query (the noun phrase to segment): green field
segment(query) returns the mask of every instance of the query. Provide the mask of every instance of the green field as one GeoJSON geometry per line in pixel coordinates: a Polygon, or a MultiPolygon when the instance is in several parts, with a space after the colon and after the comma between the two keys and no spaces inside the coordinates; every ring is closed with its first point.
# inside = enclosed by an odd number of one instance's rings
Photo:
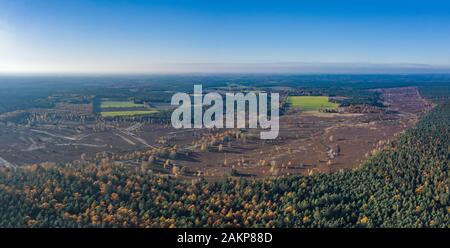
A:
{"type": "Polygon", "coordinates": [[[128,116],[145,115],[152,114],[158,112],[157,110],[138,110],[134,111],[132,110],[130,111],[115,111],[105,112],[101,112],[101,116],[104,117],[111,117],[124,116],[128,116]]]}
{"type": "Polygon", "coordinates": [[[147,115],[152,114],[158,112],[158,110],[149,107],[143,104],[134,103],[133,101],[119,101],[105,100],[101,100],[100,107],[101,111],[100,113],[102,117],[111,117],[128,116],[147,115]]]}
{"type": "Polygon", "coordinates": [[[337,108],[339,105],[335,103],[331,102],[329,102],[329,100],[328,96],[289,96],[288,99],[288,103],[294,108],[299,109],[303,111],[316,111],[322,108],[333,109],[337,108]]]}
{"type": "Polygon", "coordinates": [[[101,109],[108,108],[122,108],[139,107],[144,107],[144,104],[138,104],[131,101],[110,101],[106,100],[108,101],[102,101],[100,107],[101,109]]]}

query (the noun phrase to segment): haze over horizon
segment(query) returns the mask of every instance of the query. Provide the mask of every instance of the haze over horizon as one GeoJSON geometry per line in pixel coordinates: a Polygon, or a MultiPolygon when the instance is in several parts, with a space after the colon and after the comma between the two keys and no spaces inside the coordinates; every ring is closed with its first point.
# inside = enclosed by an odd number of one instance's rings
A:
{"type": "Polygon", "coordinates": [[[163,1],[67,0],[63,1],[49,0],[36,1],[24,0],[0,0],[0,74],[85,73],[247,73],[450,73],[450,3],[443,1],[331,1],[298,2],[290,1],[245,1],[163,1]]]}

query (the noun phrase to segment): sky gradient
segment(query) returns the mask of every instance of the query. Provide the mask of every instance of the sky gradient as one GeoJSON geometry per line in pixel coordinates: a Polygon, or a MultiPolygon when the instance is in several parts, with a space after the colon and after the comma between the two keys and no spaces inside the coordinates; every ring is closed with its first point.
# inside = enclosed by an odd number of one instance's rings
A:
{"type": "Polygon", "coordinates": [[[239,1],[175,1],[55,0],[0,0],[0,73],[145,73],[196,72],[334,72],[343,67],[352,72],[365,72],[361,68],[373,68],[382,72],[393,68],[401,73],[403,69],[414,70],[447,70],[450,66],[450,1],[423,1],[350,0],[342,1],[239,1]]]}

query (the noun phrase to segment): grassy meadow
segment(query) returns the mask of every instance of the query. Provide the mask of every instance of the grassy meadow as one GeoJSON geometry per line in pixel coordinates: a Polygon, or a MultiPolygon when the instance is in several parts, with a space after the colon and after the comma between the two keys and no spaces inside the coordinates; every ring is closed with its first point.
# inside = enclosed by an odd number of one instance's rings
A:
{"type": "Polygon", "coordinates": [[[103,117],[109,117],[128,116],[147,115],[152,114],[158,112],[156,109],[148,107],[145,104],[135,103],[132,101],[117,101],[107,100],[103,100],[100,104],[101,111],[100,114],[103,117]]]}
{"type": "Polygon", "coordinates": [[[108,101],[102,101],[100,106],[102,109],[109,108],[125,108],[140,107],[144,107],[144,104],[139,104],[135,103],[132,101],[112,101],[106,100],[108,101]]]}
{"type": "Polygon", "coordinates": [[[340,106],[336,103],[330,102],[328,96],[289,96],[288,99],[288,103],[294,108],[299,109],[303,111],[317,111],[322,108],[330,109],[334,109],[340,106]]]}

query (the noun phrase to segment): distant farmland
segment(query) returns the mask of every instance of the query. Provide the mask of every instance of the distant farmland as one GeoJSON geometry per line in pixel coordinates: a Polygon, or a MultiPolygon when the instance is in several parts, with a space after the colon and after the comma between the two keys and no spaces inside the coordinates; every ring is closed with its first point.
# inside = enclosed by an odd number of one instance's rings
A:
{"type": "Polygon", "coordinates": [[[147,115],[159,112],[157,109],[152,108],[145,104],[141,103],[136,103],[132,101],[118,101],[114,100],[114,101],[105,99],[101,101],[100,106],[100,115],[103,117],[109,117],[126,116],[147,115]]]}
{"type": "Polygon", "coordinates": [[[336,103],[330,102],[328,96],[289,96],[288,99],[288,103],[294,108],[299,109],[303,111],[317,111],[320,109],[336,109],[339,105],[336,103]]]}
{"type": "Polygon", "coordinates": [[[131,101],[112,101],[106,100],[101,102],[100,106],[102,109],[111,108],[125,108],[140,107],[144,107],[144,104],[141,104],[135,103],[131,101]]]}
{"type": "Polygon", "coordinates": [[[101,112],[101,116],[106,117],[126,116],[145,115],[152,114],[158,112],[157,110],[137,110],[135,111],[115,111],[105,112],[101,112]]]}

